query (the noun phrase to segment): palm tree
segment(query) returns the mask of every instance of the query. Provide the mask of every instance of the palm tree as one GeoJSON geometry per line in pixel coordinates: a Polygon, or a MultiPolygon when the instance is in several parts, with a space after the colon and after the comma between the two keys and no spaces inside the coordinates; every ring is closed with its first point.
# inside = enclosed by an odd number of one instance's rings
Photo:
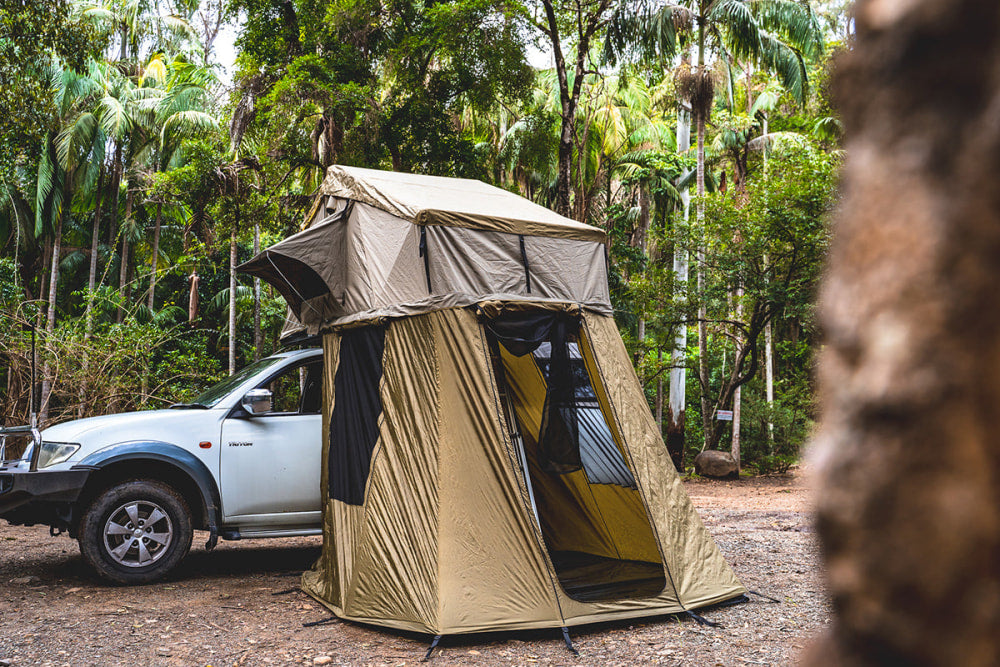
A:
{"type": "MultiPolygon", "coordinates": [[[[153,175],[179,165],[183,160],[183,140],[203,131],[217,130],[219,125],[216,119],[206,111],[210,104],[208,88],[215,81],[209,69],[186,62],[180,56],[166,65],[161,55],[153,57],[145,68],[141,83],[154,82],[157,93],[147,98],[143,103],[147,108],[155,107],[154,127],[155,131],[152,162],[153,175]]],[[[163,205],[163,199],[157,199],[156,204],[147,308],[153,312],[159,255],[163,205]]]]}
{"type": "MultiPolygon", "coordinates": [[[[48,305],[45,326],[46,335],[52,335],[56,319],[56,299],[61,263],[61,246],[64,224],[78,190],[88,184],[92,184],[104,158],[104,145],[96,120],[81,111],[96,89],[94,82],[84,75],[55,64],[49,67],[58,116],[55,120],[58,133],[50,131],[47,135],[38,168],[35,209],[36,221],[35,234],[40,235],[46,227],[52,230],[52,255],[48,291],[48,305]]],[[[43,367],[40,419],[44,422],[47,418],[51,388],[50,365],[47,359],[43,367]]]]}
{"type": "MultiPolygon", "coordinates": [[[[696,193],[698,197],[696,220],[700,226],[704,215],[706,126],[714,99],[714,82],[708,67],[709,56],[713,55],[729,69],[727,79],[731,87],[735,78],[729,64],[736,62],[748,62],[777,75],[782,84],[800,104],[804,102],[808,87],[805,58],[820,54],[823,46],[822,35],[817,18],[808,5],[790,0],[687,0],[681,3],[647,4],[636,12],[634,6],[622,7],[612,19],[607,44],[610,58],[633,58],[663,62],[680,55],[686,63],[689,54],[682,52],[684,46],[690,46],[695,67],[683,66],[679,71],[678,86],[684,98],[678,118],[678,136],[689,136],[690,132],[683,125],[693,120],[697,129],[696,193]]],[[[708,386],[707,335],[704,306],[700,304],[698,316],[699,351],[699,375],[703,386],[708,386]]],[[[707,396],[702,392],[703,431],[707,434],[711,431],[711,412],[707,396]]],[[[688,276],[688,258],[682,249],[682,255],[674,258],[678,275],[688,276]]],[[[682,408],[671,415],[673,432],[683,433],[682,408]]],[[[702,277],[700,271],[696,275],[696,290],[701,291],[702,277]]],[[[685,351],[675,348],[673,358],[682,359],[685,351]]]]}

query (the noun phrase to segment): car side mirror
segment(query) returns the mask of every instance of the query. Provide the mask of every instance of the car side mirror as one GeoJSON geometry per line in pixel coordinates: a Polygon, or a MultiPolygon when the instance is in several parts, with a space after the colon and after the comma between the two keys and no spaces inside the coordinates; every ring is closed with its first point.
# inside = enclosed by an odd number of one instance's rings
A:
{"type": "Polygon", "coordinates": [[[251,415],[258,415],[267,413],[272,411],[273,407],[273,394],[269,389],[257,388],[249,391],[245,394],[241,402],[242,407],[251,415]]]}

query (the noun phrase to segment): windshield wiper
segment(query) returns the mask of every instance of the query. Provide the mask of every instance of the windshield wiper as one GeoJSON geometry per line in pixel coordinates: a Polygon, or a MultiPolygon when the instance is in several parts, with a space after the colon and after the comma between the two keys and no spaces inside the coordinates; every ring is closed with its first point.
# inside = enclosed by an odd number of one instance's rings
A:
{"type": "Polygon", "coordinates": [[[176,403],[169,406],[170,409],[209,409],[209,407],[200,403],[176,403]]]}

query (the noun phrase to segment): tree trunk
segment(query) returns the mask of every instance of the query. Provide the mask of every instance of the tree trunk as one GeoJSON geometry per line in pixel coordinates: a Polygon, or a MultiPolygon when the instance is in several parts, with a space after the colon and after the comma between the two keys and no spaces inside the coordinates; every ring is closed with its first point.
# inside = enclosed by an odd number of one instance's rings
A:
{"type": "MultiPolygon", "coordinates": [[[[39,306],[36,314],[34,328],[36,332],[41,330],[46,319],[46,307],[41,306],[48,303],[48,291],[51,280],[44,279],[50,271],[52,252],[52,240],[48,237],[44,243],[42,262],[42,270],[39,276],[39,306]]],[[[36,377],[32,377],[31,396],[32,400],[31,411],[41,407],[39,399],[41,393],[38,389],[36,377]]],[[[41,357],[39,350],[39,345],[36,344],[33,356],[33,370],[38,368],[41,357]]],[[[46,340],[43,336],[40,344],[44,344],[46,340]]]]}
{"type": "Polygon", "coordinates": [[[122,171],[121,158],[121,150],[120,143],[116,141],[115,151],[112,166],[112,176],[107,199],[110,207],[109,212],[110,216],[108,245],[113,253],[117,245],[119,205],[119,197],[122,171]]]}
{"type": "MultiPolygon", "coordinates": [[[[666,432],[666,446],[677,471],[684,472],[685,429],[687,325],[682,323],[677,327],[670,359],[671,366],[669,382],[668,422],[666,432]]],[[[681,240],[674,245],[673,267],[674,279],[674,302],[681,307],[687,302],[688,276],[689,267],[686,241],[681,240]]],[[[690,147],[690,102],[686,109],[683,102],[678,111],[677,138],[678,153],[686,153],[690,147]]],[[[683,220],[685,227],[688,223],[690,211],[690,193],[688,188],[684,188],[680,193],[683,210],[683,220]]]]}
{"type": "Polygon", "coordinates": [[[543,31],[552,42],[554,62],[560,93],[561,115],[561,128],[558,152],[558,169],[556,203],[556,212],[571,218],[572,160],[577,106],[585,74],[585,59],[588,55],[590,42],[595,32],[603,23],[604,15],[610,4],[610,0],[600,0],[590,5],[577,5],[575,56],[574,79],[570,87],[567,66],[561,44],[559,23],[553,1],[542,0],[546,21],[543,31]]]}
{"type": "MultiPolygon", "coordinates": [[[[68,192],[64,194],[63,206],[57,219],[57,223],[53,238],[52,255],[48,293],[48,309],[47,307],[45,346],[48,347],[55,328],[56,316],[56,301],[60,264],[61,240],[63,225],[64,215],[72,200],[72,193],[68,192]]],[[[50,354],[46,356],[43,366],[42,376],[41,407],[39,416],[40,424],[45,424],[48,419],[49,405],[52,387],[50,354]]]]}
{"type": "Polygon", "coordinates": [[[856,8],[857,36],[853,49],[838,65],[836,79],[847,138],[843,192],[819,310],[825,345],[820,367],[821,427],[812,456],[819,479],[815,495],[827,582],[835,616],[825,639],[805,660],[805,665],[903,665],[987,667],[1000,664],[1000,462],[996,406],[1000,405],[1000,319],[996,278],[1000,273],[1000,191],[996,183],[1000,152],[996,100],[1000,99],[1000,4],[975,0],[914,0],[907,2],[859,1],[856,8]]]}
{"type": "Polygon", "coordinates": [[[230,243],[229,291],[230,301],[229,306],[228,353],[229,375],[235,374],[236,369],[236,272],[235,268],[237,264],[237,244],[236,227],[235,224],[231,232],[230,243]]]}
{"type": "Polygon", "coordinates": [[[564,111],[561,122],[562,126],[558,151],[558,166],[556,204],[556,212],[567,217],[572,216],[571,197],[573,143],[572,137],[575,107],[567,119],[568,112],[564,111]]]}
{"type": "Polygon", "coordinates": [[[66,208],[68,208],[71,195],[67,192],[67,198],[64,202],[63,210],[59,215],[56,229],[54,233],[53,240],[48,297],[48,305],[46,326],[46,330],[49,334],[54,330],[56,318],[56,308],[55,304],[56,300],[60,268],[61,239],[64,217],[66,208]]]}
{"type": "MultiPolygon", "coordinates": [[[[696,289],[698,296],[697,323],[699,355],[699,375],[702,388],[701,397],[701,406],[705,447],[709,445],[712,423],[711,404],[708,397],[709,391],[708,353],[707,310],[704,298],[704,284],[703,250],[699,248],[697,252],[696,289]]],[[[699,228],[704,224],[704,204],[703,199],[705,192],[704,165],[705,120],[700,112],[697,119],[697,166],[696,191],[698,198],[696,218],[699,228]]]]}
{"type": "Polygon", "coordinates": [[[79,390],[79,405],[77,409],[77,417],[84,417],[88,383],[89,359],[89,342],[93,329],[93,303],[96,284],[97,261],[100,233],[100,225],[104,200],[103,184],[105,173],[103,165],[100,170],[97,185],[97,199],[92,227],[91,247],[88,277],[88,287],[85,318],[84,344],[82,352],[82,375],[79,390]]]}
{"type": "Polygon", "coordinates": [[[124,308],[128,301],[129,292],[128,285],[129,248],[128,233],[128,227],[130,222],[133,202],[133,193],[129,190],[126,195],[125,218],[123,222],[121,235],[122,237],[122,244],[119,283],[119,297],[121,304],[117,310],[116,321],[120,323],[124,315],[124,308]]]}
{"type": "MultiPolygon", "coordinates": [[[[769,410],[773,409],[774,401],[774,365],[773,348],[772,325],[770,321],[766,324],[764,333],[765,339],[765,394],[767,405],[769,410]]],[[[773,455],[774,433],[774,426],[772,418],[769,413],[767,424],[767,429],[768,455],[773,455]]]]}
{"type": "Polygon", "coordinates": [[[552,0],[542,0],[548,28],[548,36],[552,42],[554,66],[559,86],[561,110],[560,121],[561,125],[558,151],[557,186],[555,208],[557,213],[566,216],[571,216],[570,190],[571,186],[571,169],[573,145],[573,136],[575,117],[575,100],[569,86],[566,63],[562,48],[557,17],[552,0]]]}
{"type": "MultiPolygon", "coordinates": [[[[89,341],[93,328],[93,293],[96,288],[96,278],[100,232],[100,225],[104,201],[103,184],[105,172],[102,166],[97,183],[97,200],[93,219],[90,257],[88,277],[88,292],[86,310],[85,333],[84,340],[89,341]]],[[[86,371],[87,357],[87,346],[84,346],[84,368],[86,371]]]]}
{"type": "MultiPolygon", "coordinates": [[[[647,187],[640,182],[638,196],[640,213],[639,218],[639,225],[636,231],[636,244],[643,256],[648,261],[648,236],[650,225],[650,200],[647,187]]],[[[638,362],[645,350],[646,324],[644,317],[640,317],[638,324],[637,343],[636,353],[638,362]]]]}
{"type": "MultiPolygon", "coordinates": [[[[254,300],[254,361],[261,359],[261,350],[263,345],[261,331],[261,306],[260,302],[261,294],[260,279],[255,276],[253,280],[254,300]]],[[[255,220],[254,227],[254,238],[253,245],[254,257],[260,253],[260,222],[255,220]]]]}
{"type": "MultiPolygon", "coordinates": [[[[772,322],[768,321],[765,328],[765,388],[766,400],[769,412],[767,423],[767,455],[773,455],[774,435],[774,423],[770,412],[774,405],[774,366],[772,322]]],[[[763,151],[763,164],[765,193],[766,199],[769,192],[768,186],[769,174],[769,151],[766,144],[763,151]]],[[[768,116],[764,112],[763,119],[763,133],[765,137],[769,134],[769,123],[768,116]]],[[[769,268],[769,257],[765,254],[763,258],[766,276],[769,268]]]]}
{"type": "MultiPolygon", "coordinates": [[[[732,410],[733,414],[732,429],[731,453],[736,463],[736,471],[739,475],[741,464],[740,436],[741,422],[741,401],[742,385],[737,385],[733,392],[733,403],[732,410]]],[[[744,292],[742,286],[737,288],[735,297],[736,301],[735,314],[736,321],[742,321],[743,313],[742,299],[744,292]]],[[[735,344],[734,364],[738,364],[741,357],[742,345],[740,338],[736,336],[735,344]]],[[[738,374],[738,368],[734,368],[734,376],[738,374]]]]}
{"type": "Polygon", "coordinates": [[[151,269],[148,299],[147,305],[151,313],[154,312],[155,294],[155,289],[157,278],[158,255],[159,251],[162,216],[162,203],[158,203],[156,209],[156,214],[154,226],[154,235],[152,248],[151,269]]]}
{"type": "Polygon", "coordinates": [[[655,414],[659,432],[662,438],[663,430],[663,377],[662,373],[663,355],[662,347],[657,347],[657,372],[658,370],[655,404],[655,414]]]}

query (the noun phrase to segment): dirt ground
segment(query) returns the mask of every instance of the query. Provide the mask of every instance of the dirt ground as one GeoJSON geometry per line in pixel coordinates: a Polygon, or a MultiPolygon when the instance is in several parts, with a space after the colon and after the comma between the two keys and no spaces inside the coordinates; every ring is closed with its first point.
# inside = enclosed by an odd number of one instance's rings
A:
{"type": "MultiPolygon", "coordinates": [[[[429,637],[338,621],[307,628],[302,623],[328,618],[328,612],[300,591],[287,592],[320,553],[320,538],[223,542],[211,553],[203,549],[205,534],[195,533],[195,546],[175,576],[165,582],[136,588],[105,586],[84,567],[76,543],[65,537],[52,538],[45,527],[0,526],[0,666],[211,665],[413,665],[425,655],[429,637]]],[[[811,521],[807,475],[794,474],[726,482],[695,480],[684,483],[709,530],[746,588],[780,599],[780,605],[753,596],[749,603],[701,612],[721,627],[703,627],[686,618],[668,617],[572,628],[578,658],[567,651],[558,631],[513,632],[445,638],[431,664],[532,665],[792,665],[800,652],[830,619],[811,521]]]]}

